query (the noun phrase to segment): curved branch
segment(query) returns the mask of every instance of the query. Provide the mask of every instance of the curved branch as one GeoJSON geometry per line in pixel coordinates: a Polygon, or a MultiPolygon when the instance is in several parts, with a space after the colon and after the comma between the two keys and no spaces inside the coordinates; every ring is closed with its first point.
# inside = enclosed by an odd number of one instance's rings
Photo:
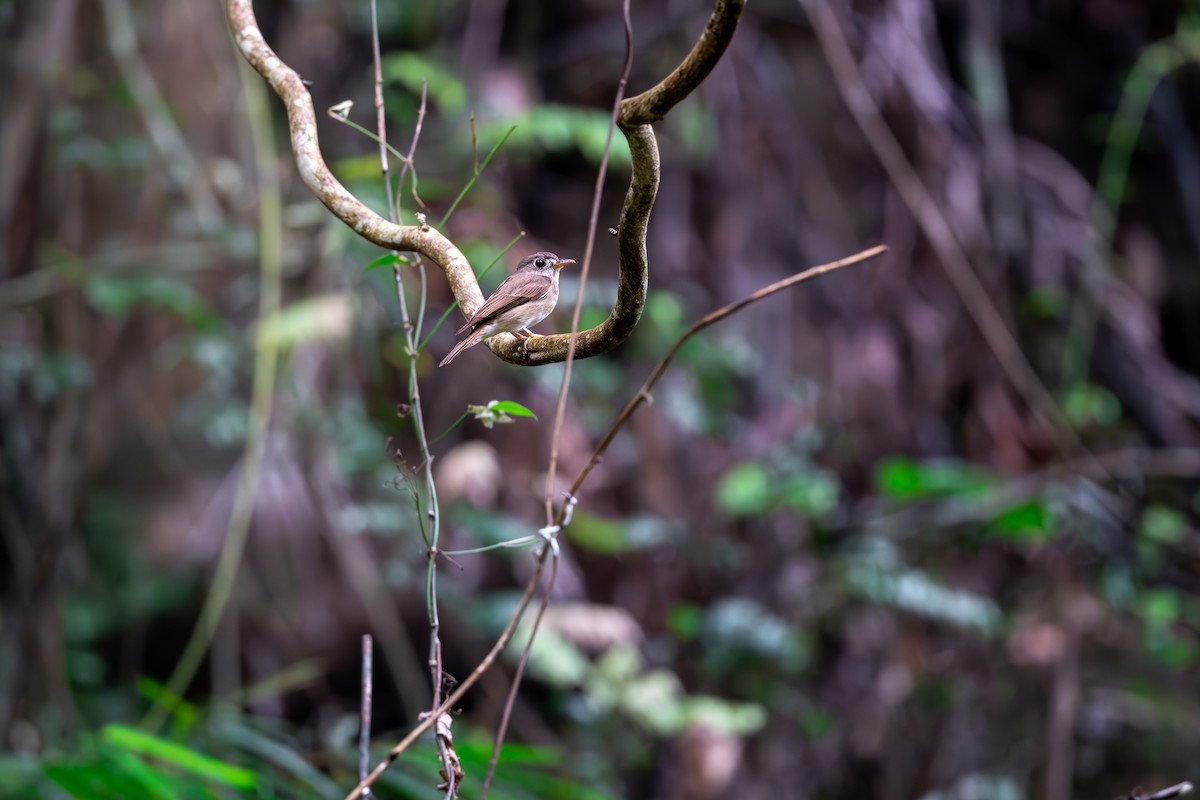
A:
{"type": "Polygon", "coordinates": [[[656,86],[623,102],[621,112],[621,127],[653,123],[662,120],[675,105],[684,99],[704,81],[720,59],[731,40],[747,0],[718,0],[702,35],[686,58],[675,70],[656,86]]]}
{"type": "Polygon", "coordinates": [[[454,293],[465,313],[472,314],[484,300],[469,263],[453,242],[429,225],[405,226],[392,223],[369,208],[351,194],[332,174],[322,156],[318,142],[316,116],[311,96],[298,74],[280,59],[265,41],[256,21],[251,0],[228,0],[227,11],[235,42],[248,62],[269,84],[284,103],[287,113],[292,147],[298,169],[305,184],[328,209],[363,238],[387,249],[421,253],[443,269],[454,293]]]}
{"type": "MultiPolygon", "coordinates": [[[[659,154],[651,123],[661,120],[671,108],[701,84],[722,56],[735,31],[746,0],[718,0],[704,32],[681,64],[657,86],[622,102],[617,124],[629,142],[632,158],[632,176],[621,213],[618,234],[620,267],[617,300],[606,321],[577,335],[574,358],[585,358],[601,354],[623,343],[633,331],[644,310],[648,280],[646,233],[660,178],[659,154]]],[[[470,264],[451,240],[429,225],[407,226],[393,224],[361,203],[333,176],[320,153],[313,100],[297,73],[281,60],[266,43],[254,17],[251,0],[227,0],[227,12],[237,46],[252,67],[264,77],[285,104],[296,164],[306,185],[329,210],[361,236],[383,248],[421,253],[442,268],[464,316],[469,318],[484,301],[470,264]]],[[[540,336],[522,341],[508,333],[488,338],[487,344],[499,358],[517,365],[537,365],[565,361],[571,334],[540,336]]]]}
{"type": "MultiPolygon", "coordinates": [[[[656,86],[621,103],[617,124],[628,141],[632,158],[632,172],[618,227],[619,260],[620,264],[616,302],[607,319],[598,326],[578,333],[574,358],[586,358],[604,353],[622,344],[634,330],[644,309],[648,283],[648,265],[646,243],[649,216],[654,204],[660,179],[660,159],[656,139],[651,124],[664,118],[671,109],[699,86],[720,60],[731,40],[747,0],[718,0],[703,33],[680,65],[656,86]]],[[[559,362],[566,358],[570,334],[556,334],[513,343],[508,335],[487,340],[495,353],[509,362],[529,365],[559,362]]]]}

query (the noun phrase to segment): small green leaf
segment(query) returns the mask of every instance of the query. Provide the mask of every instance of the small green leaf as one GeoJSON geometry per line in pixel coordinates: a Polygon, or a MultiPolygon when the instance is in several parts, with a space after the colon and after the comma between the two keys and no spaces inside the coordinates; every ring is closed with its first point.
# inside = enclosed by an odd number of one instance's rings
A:
{"type": "Polygon", "coordinates": [[[1152,505],[1145,510],[1139,528],[1139,535],[1149,540],[1165,544],[1174,544],[1180,542],[1187,533],[1187,521],[1182,513],[1160,505],[1152,505]]]}
{"type": "Polygon", "coordinates": [[[694,640],[700,632],[703,622],[703,618],[700,610],[697,606],[689,604],[676,604],[668,611],[666,627],[675,637],[685,642],[694,640]]]}
{"type": "Polygon", "coordinates": [[[575,514],[572,524],[566,528],[566,533],[572,542],[590,551],[601,554],[612,555],[624,552],[629,549],[623,529],[620,523],[581,512],[575,514]]]}
{"type": "MultiPolygon", "coordinates": [[[[553,686],[564,689],[579,686],[587,676],[590,666],[587,656],[575,645],[556,632],[544,629],[538,631],[530,650],[529,669],[531,674],[553,686]]],[[[532,626],[525,621],[519,626],[514,641],[514,647],[523,648],[529,640],[532,626]]]]}
{"type": "Polygon", "coordinates": [[[513,401],[501,401],[493,400],[484,405],[468,405],[467,412],[489,429],[498,424],[505,424],[513,422],[513,416],[537,419],[531,410],[520,404],[513,401]]]}
{"type": "MultiPolygon", "coordinates": [[[[510,131],[515,125],[517,132],[508,140],[508,147],[520,154],[541,150],[558,153],[577,150],[590,160],[597,163],[601,158],[608,133],[611,115],[607,111],[552,104],[542,104],[517,115],[493,120],[480,125],[478,138],[481,146],[488,146],[510,131]]],[[[616,167],[632,162],[628,145],[623,136],[615,136],[612,141],[609,161],[616,167]]]]}
{"type": "Polygon", "coordinates": [[[721,698],[703,695],[696,695],[687,698],[684,703],[684,712],[687,719],[693,724],[702,724],[705,728],[730,736],[745,736],[760,731],[766,723],[767,715],[763,707],[754,703],[734,703],[721,698]]]}
{"type": "Polygon", "coordinates": [[[756,462],[743,462],[729,469],[720,479],[716,488],[716,504],[727,513],[734,516],[745,516],[763,513],[768,507],[770,500],[770,486],[769,477],[764,467],[756,462]]]}
{"type": "Polygon", "coordinates": [[[367,272],[384,267],[391,268],[407,263],[405,259],[397,253],[393,253],[389,252],[373,260],[365,266],[363,271],[367,272]]]}
{"type": "Polygon", "coordinates": [[[1140,599],[1141,613],[1147,624],[1160,626],[1172,623],[1179,617],[1181,604],[1179,594],[1174,590],[1162,588],[1144,591],[1140,599]]]}
{"type": "Polygon", "coordinates": [[[685,315],[683,306],[678,296],[670,291],[653,291],[648,294],[646,306],[646,316],[655,327],[659,329],[664,337],[669,336],[673,337],[677,336],[683,331],[685,324],[685,315]]]}
{"type": "Polygon", "coordinates": [[[110,766],[97,764],[46,764],[43,773],[74,800],[110,800],[127,797],[148,797],[158,800],[154,795],[149,795],[145,788],[133,777],[112,770],[110,766]]]}
{"type": "Polygon", "coordinates": [[[422,55],[412,52],[401,52],[386,57],[383,61],[383,71],[385,79],[389,82],[398,82],[415,94],[421,93],[422,84],[426,85],[429,97],[445,111],[454,112],[463,108],[466,102],[466,88],[452,70],[422,55]]]}
{"type": "Polygon", "coordinates": [[[686,700],[678,677],[667,669],[648,671],[628,678],[621,687],[620,706],[623,712],[646,730],[661,736],[671,736],[679,733],[686,721],[684,704],[686,700]]]}
{"type": "Polygon", "coordinates": [[[537,419],[536,415],[529,409],[521,404],[514,401],[505,400],[507,401],[493,401],[489,404],[496,410],[517,417],[523,417],[537,419]]]}
{"type": "Polygon", "coordinates": [[[1121,421],[1122,409],[1119,399],[1109,390],[1091,383],[1080,383],[1067,392],[1063,402],[1064,413],[1073,425],[1080,427],[1091,425],[1110,427],[1121,421]]]}
{"type": "Polygon", "coordinates": [[[821,470],[811,470],[788,479],[781,488],[780,493],[784,503],[801,514],[814,519],[825,516],[836,507],[839,493],[839,483],[828,473],[821,470]]]}
{"type": "Polygon", "coordinates": [[[184,319],[197,329],[210,329],[216,326],[217,319],[203,298],[185,283],[170,276],[154,275],[147,276],[137,275],[128,277],[99,276],[88,280],[84,286],[84,293],[91,305],[105,315],[120,318],[126,318],[138,304],[145,303],[169,311],[184,319]]]}
{"type": "Polygon", "coordinates": [[[1191,638],[1185,638],[1167,626],[1152,626],[1145,629],[1143,642],[1146,649],[1168,667],[1176,669],[1190,669],[1200,657],[1200,646],[1191,638]]]}
{"type": "Polygon", "coordinates": [[[981,494],[992,488],[996,482],[991,473],[973,465],[952,461],[936,461],[921,463],[902,457],[895,457],[882,460],[875,469],[875,482],[879,491],[885,496],[900,500],[912,500],[933,497],[946,497],[981,494]]]}
{"type": "Polygon", "coordinates": [[[1054,537],[1054,519],[1044,503],[1039,500],[1034,500],[1010,508],[991,521],[986,534],[996,538],[1032,542],[1044,542],[1054,537]]]}

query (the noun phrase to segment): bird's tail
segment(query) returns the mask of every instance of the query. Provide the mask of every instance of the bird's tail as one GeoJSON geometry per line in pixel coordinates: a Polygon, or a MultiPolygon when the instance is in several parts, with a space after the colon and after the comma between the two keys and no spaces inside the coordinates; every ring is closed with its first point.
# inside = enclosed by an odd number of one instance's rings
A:
{"type": "Polygon", "coordinates": [[[439,364],[439,368],[447,365],[464,350],[480,342],[483,337],[479,335],[472,335],[457,343],[454,347],[439,364]]]}

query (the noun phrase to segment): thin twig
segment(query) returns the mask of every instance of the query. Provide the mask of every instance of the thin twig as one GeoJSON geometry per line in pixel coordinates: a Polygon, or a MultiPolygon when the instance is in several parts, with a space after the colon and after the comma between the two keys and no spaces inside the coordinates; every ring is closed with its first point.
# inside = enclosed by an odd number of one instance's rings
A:
{"type": "Polygon", "coordinates": [[[1148,795],[1144,794],[1140,789],[1135,789],[1133,793],[1128,796],[1128,800],[1167,800],[1185,795],[1190,794],[1194,791],[1193,785],[1186,781],[1148,795]]]}
{"type": "Polygon", "coordinates": [[[432,727],[440,715],[451,710],[491,667],[510,641],[539,584],[550,549],[547,544],[536,556],[536,565],[522,597],[504,629],[492,647],[467,678],[463,680],[441,705],[419,722],[417,726],[389,751],[388,755],[346,796],[345,800],[354,800],[363,796],[363,791],[369,788],[418,738],[432,727]]]}
{"type": "Polygon", "coordinates": [[[363,634],[362,639],[362,654],[360,697],[359,773],[359,781],[365,779],[369,766],[369,751],[373,694],[373,643],[371,634],[363,634]]]}
{"type": "Polygon", "coordinates": [[[492,752],[480,793],[480,800],[486,800],[495,771],[520,686],[530,657],[537,633],[548,609],[557,577],[559,563],[557,558],[552,558],[550,575],[526,642],[512,679],[494,739],[492,752]]]}
{"type": "Polygon", "coordinates": [[[695,334],[751,304],[792,286],[816,277],[878,256],[887,251],[887,246],[879,245],[837,261],[814,267],[767,286],[742,299],[709,313],[692,324],[677,340],[668,352],[652,371],[647,379],[618,415],[608,431],[597,446],[587,464],[582,468],[569,490],[569,495],[576,495],[593,468],[599,463],[603,455],[623,425],[629,420],[640,405],[650,400],[650,392],[669,366],[680,349],[695,334]]]}
{"type": "MultiPolygon", "coordinates": [[[[599,461],[619,430],[630,418],[668,367],[678,351],[691,336],[756,301],[806,280],[878,256],[887,250],[886,246],[876,246],[844,259],[816,267],[765,287],[752,295],[711,313],[694,323],[676,342],[668,353],[659,363],[635,396],[621,412],[573,484],[571,495],[575,494],[593,468],[599,461]]],[[[424,719],[390,751],[388,755],[344,800],[355,800],[368,787],[433,724],[438,715],[450,710],[487,671],[509,643],[540,582],[551,548],[548,542],[535,556],[536,564],[522,597],[498,639],[473,671],[433,713],[424,719]]],[[[563,503],[559,509],[557,524],[564,525],[571,503],[563,503]]]]}
{"type": "Polygon", "coordinates": [[[469,123],[472,145],[472,158],[473,174],[478,174],[480,170],[478,154],[478,140],[475,122],[475,114],[473,110],[469,117],[469,123]]]}
{"type": "Polygon", "coordinates": [[[494,156],[517,129],[516,125],[511,126],[489,151],[482,164],[478,163],[477,142],[472,116],[472,144],[474,152],[473,159],[473,173],[471,179],[466,183],[437,224],[439,228],[443,227],[448,221],[462,200],[473,187],[494,156]]]}
{"type": "Polygon", "coordinates": [[[373,0],[370,5],[372,36],[372,47],[374,78],[374,99],[380,159],[380,167],[386,188],[389,213],[392,220],[396,221],[393,202],[386,130],[385,102],[383,95],[383,82],[380,43],[378,33],[377,3],[373,0]]]}
{"type": "MultiPolygon", "coordinates": [[[[422,482],[425,490],[425,501],[423,509],[420,494],[416,489],[418,520],[425,534],[427,548],[426,599],[430,630],[429,664],[431,675],[431,707],[435,712],[440,703],[442,677],[440,653],[440,622],[437,599],[437,555],[440,538],[440,514],[432,470],[432,459],[424,418],[416,365],[419,354],[418,342],[425,312],[426,278],[423,263],[418,256],[420,288],[420,302],[415,325],[411,319],[403,283],[403,266],[397,263],[393,268],[408,358],[408,397],[412,420],[423,464],[422,482]]],[[[375,61],[378,138],[386,142],[385,117],[382,93],[381,68],[376,8],[376,0],[371,0],[373,51],[375,61]]],[[[414,198],[420,202],[415,193],[416,175],[414,159],[426,112],[427,102],[427,85],[422,81],[421,101],[408,152],[400,173],[401,189],[406,173],[413,172],[414,198]]],[[[399,212],[398,200],[394,202],[386,170],[382,176],[388,185],[389,211],[393,222],[398,222],[399,212]]],[[[453,776],[454,772],[445,748],[439,745],[439,751],[446,774],[453,776]]],[[[449,797],[453,797],[454,781],[451,776],[449,797]]],[[[381,150],[381,157],[386,164],[386,150],[381,150]]],[[[365,778],[360,775],[360,785],[365,778]]]]}
{"type": "Polygon", "coordinates": [[[1091,257],[1081,262],[1080,284],[1083,290],[1068,297],[1070,303],[1062,357],[1064,386],[1075,387],[1086,379],[1092,359],[1096,329],[1103,313],[1106,287],[1113,276],[1114,238],[1121,208],[1124,203],[1132,158],[1140,140],[1142,126],[1160,82],[1189,62],[1200,59],[1193,36],[1177,33],[1145,48],[1125,79],[1121,98],[1109,126],[1091,205],[1091,257]]]}
{"type": "Polygon", "coordinates": [[[630,16],[630,0],[623,0],[623,15],[625,42],[625,55],[624,64],[614,101],[604,149],[597,176],[589,219],[586,245],[581,268],[576,302],[573,310],[571,331],[568,343],[564,370],[559,393],[551,441],[551,448],[545,488],[545,508],[547,525],[552,525],[554,521],[553,503],[561,432],[565,414],[566,399],[568,395],[587,280],[593,254],[604,181],[606,176],[612,141],[632,66],[632,26],[630,16]]]}
{"type": "MultiPolygon", "coordinates": [[[[427,106],[427,82],[423,79],[417,118],[414,128],[413,136],[410,143],[410,147],[401,170],[400,179],[400,187],[402,191],[404,178],[410,171],[412,175],[412,194],[415,202],[423,209],[428,210],[417,194],[417,186],[418,180],[414,161],[416,148],[420,137],[427,106]]],[[[399,213],[391,221],[399,223],[399,213]]]]}

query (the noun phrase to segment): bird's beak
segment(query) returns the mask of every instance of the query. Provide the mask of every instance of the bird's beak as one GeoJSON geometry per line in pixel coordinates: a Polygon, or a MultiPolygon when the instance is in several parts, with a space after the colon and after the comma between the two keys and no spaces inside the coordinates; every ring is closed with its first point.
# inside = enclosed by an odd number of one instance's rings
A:
{"type": "Polygon", "coordinates": [[[552,266],[556,269],[560,269],[566,266],[577,263],[574,259],[564,259],[557,262],[552,266]]]}

